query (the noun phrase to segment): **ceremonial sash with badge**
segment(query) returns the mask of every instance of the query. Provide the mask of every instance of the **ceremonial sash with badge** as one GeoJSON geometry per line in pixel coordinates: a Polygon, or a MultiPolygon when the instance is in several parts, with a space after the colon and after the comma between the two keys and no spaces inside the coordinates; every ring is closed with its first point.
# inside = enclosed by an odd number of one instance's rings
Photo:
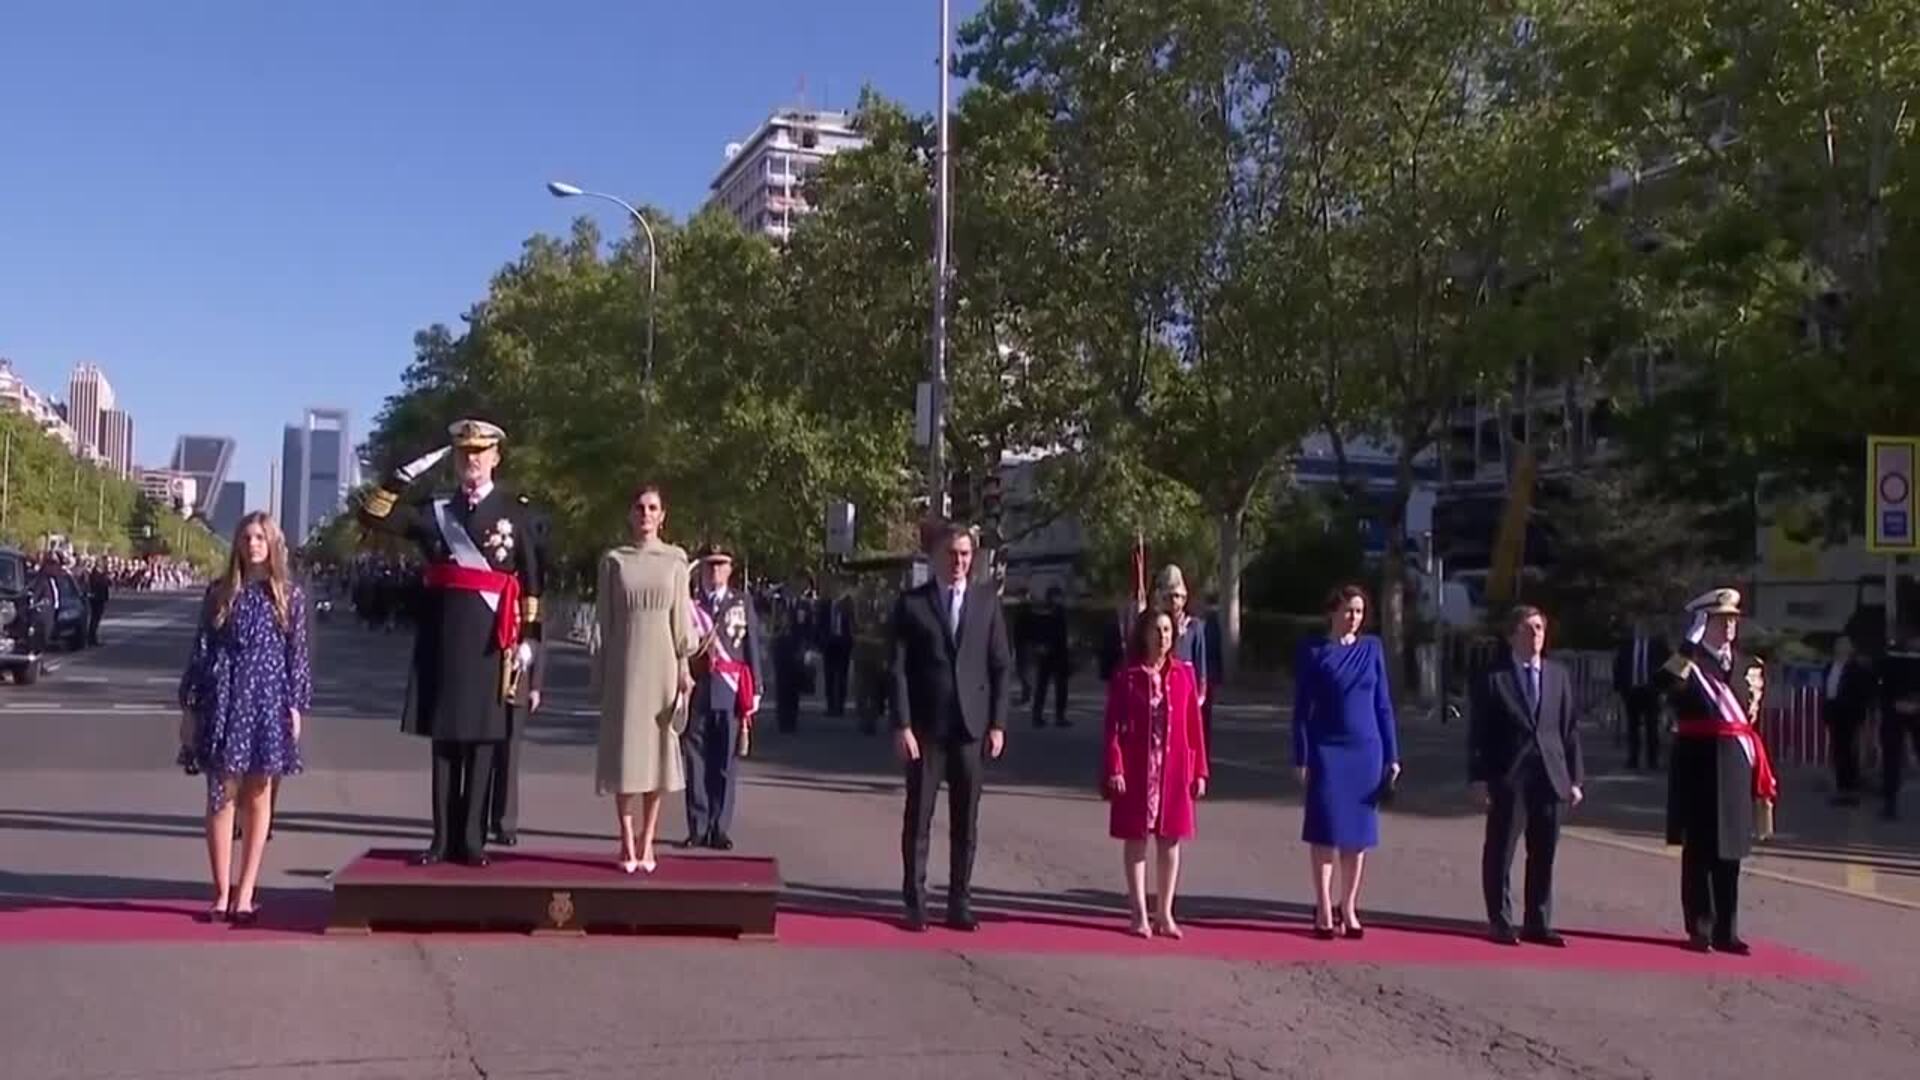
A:
{"type": "Polygon", "coordinates": [[[742,719],[750,722],[756,689],[752,668],[743,660],[733,655],[727,634],[722,632],[704,606],[697,603],[692,606],[698,644],[694,658],[695,662],[703,665],[710,674],[722,680],[733,693],[742,719]]]}
{"type": "MultiPolygon", "coordinates": [[[[1778,796],[1778,785],[1765,744],[1730,688],[1716,673],[1710,673],[1701,665],[1676,654],[1666,665],[1669,671],[1698,685],[1715,708],[1715,716],[1681,718],[1674,729],[1679,736],[1697,738],[1730,738],[1738,743],[1751,765],[1753,774],[1752,795],[1761,806],[1769,809],[1778,796]]],[[[1770,831],[1770,809],[1763,813],[1762,835],[1770,831]]]]}
{"type": "Polygon", "coordinates": [[[464,527],[452,518],[448,499],[435,499],[432,504],[434,519],[451,558],[450,562],[429,564],[422,574],[426,587],[474,592],[479,595],[495,614],[495,639],[504,656],[503,694],[511,688],[514,654],[520,638],[520,584],[517,576],[510,572],[494,570],[464,527]]]}

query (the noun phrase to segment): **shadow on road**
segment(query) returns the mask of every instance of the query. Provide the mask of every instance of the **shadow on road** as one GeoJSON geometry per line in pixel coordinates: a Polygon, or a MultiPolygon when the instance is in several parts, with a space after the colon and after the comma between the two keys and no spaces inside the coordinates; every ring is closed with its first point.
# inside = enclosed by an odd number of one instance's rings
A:
{"type": "MultiPolygon", "coordinates": [[[[982,921],[1083,929],[1093,925],[1122,933],[1128,909],[1122,893],[1087,889],[1045,893],[976,888],[972,895],[974,911],[982,921]]],[[[1178,902],[1178,919],[1185,926],[1264,930],[1279,934],[1311,936],[1314,913],[1310,905],[1242,897],[1183,895],[1178,902]]],[[[899,894],[882,890],[788,882],[782,895],[782,910],[811,915],[898,924],[903,913],[899,894]]],[[[1488,933],[1484,922],[1362,908],[1363,921],[1369,926],[1401,932],[1481,939],[1488,933]]],[[[1571,938],[1684,948],[1684,941],[1676,937],[1570,930],[1564,932],[1571,938]]]]}

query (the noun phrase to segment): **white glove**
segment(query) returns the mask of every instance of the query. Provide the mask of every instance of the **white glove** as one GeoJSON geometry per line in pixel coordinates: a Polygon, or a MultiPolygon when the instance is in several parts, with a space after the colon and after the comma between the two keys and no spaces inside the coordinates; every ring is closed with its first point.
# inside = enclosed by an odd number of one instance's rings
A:
{"type": "Polygon", "coordinates": [[[448,446],[437,449],[419,457],[398,469],[395,474],[403,483],[410,484],[419,476],[427,471],[450,453],[452,447],[448,446]]]}
{"type": "Polygon", "coordinates": [[[534,653],[533,646],[530,642],[522,642],[517,646],[516,655],[517,666],[524,669],[531,665],[534,653]]]}

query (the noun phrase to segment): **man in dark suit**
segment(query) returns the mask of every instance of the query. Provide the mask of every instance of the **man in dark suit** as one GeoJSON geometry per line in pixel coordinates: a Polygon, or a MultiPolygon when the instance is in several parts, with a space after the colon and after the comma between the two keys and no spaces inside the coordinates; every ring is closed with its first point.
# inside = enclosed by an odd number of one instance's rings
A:
{"type": "Polygon", "coordinates": [[[1522,941],[1563,948],[1566,940],[1551,928],[1552,872],[1563,808],[1578,806],[1583,797],[1583,763],[1571,680],[1566,667],[1543,656],[1547,630],[1545,617],[1537,607],[1517,607],[1509,623],[1510,653],[1489,663],[1472,685],[1469,730],[1469,780],[1488,811],[1482,858],[1483,889],[1492,941],[1513,946],[1522,941]],[[1509,870],[1523,827],[1527,851],[1522,932],[1515,934],[1510,917],[1509,870]]]}
{"type": "Polygon", "coordinates": [[[1660,741],[1661,697],[1654,684],[1655,677],[1671,653],[1664,639],[1650,632],[1646,621],[1642,620],[1616,651],[1613,664],[1613,684],[1622,704],[1628,743],[1626,768],[1639,769],[1643,746],[1648,767],[1654,771],[1660,769],[1660,741]]]}
{"type": "Polygon", "coordinates": [[[1909,743],[1920,753],[1920,630],[1910,623],[1896,642],[1887,649],[1881,662],[1881,703],[1880,746],[1882,769],[1882,817],[1890,821],[1898,819],[1898,801],[1909,743]]]}
{"type": "Polygon", "coordinates": [[[1835,792],[1831,800],[1833,805],[1850,807],[1859,805],[1861,785],[1859,740],[1879,691],[1876,672],[1855,651],[1852,639],[1843,633],[1835,640],[1832,656],[1822,676],[1822,720],[1828,729],[1830,756],[1834,770],[1835,792]]]}
{"type": "Polygon", "coordinates": [[[1069,623],[1062,590],[1056,586],[1048,589],[1043,606],[1030,612],[1028,630],[1034,665],[1036,689],[1032,698],[1032,723],[1035,728],[1045,728],[1045,707],[1050,687],[1053,692],[1055,725],[1062,728],[1070,726],[1066,711],[1071,667],[1069,623]]]}
{"type": "Polygon", "coordinates": [[[979,926],[971,911],[969,892],[984,761],[1002,755],[1011,658],[1006,626],[995,587],[969,581],[976,542],[967,527],[951,523],[942,527],[931,545],[932,580],[900,595],[891,614],[891,721],[906,774],[906,802],[902,835],[903,891],[907,927],[915,932],[926,928],[925,882],[929,837],[935,801],[943,780],[949,786],[950,868],[946,922],[954,930],[973,931],[979,926]]]}
{"type": "Polygon", "coordinates": [[[826,705],[825,715],[836,718],[844,715],[849,688],[849,678],[855,639],[854,609],[851,595],[842,586],[834,589],[830,598],[823,600],[816,623],[821,629],[826,705]]]}

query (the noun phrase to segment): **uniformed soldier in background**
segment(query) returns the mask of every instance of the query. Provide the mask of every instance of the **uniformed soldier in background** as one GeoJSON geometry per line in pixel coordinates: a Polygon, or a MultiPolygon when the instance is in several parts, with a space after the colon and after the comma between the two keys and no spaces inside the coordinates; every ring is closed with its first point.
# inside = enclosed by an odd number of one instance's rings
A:
{"type": "Polygon", "coordinates": [[[1771,808],[1778,790],[1764,744],[1754,726],[1765,689],[1762,662],[1736,648],[1741,595],[1734,589],[1715,589],[1688,603],[1694,622],[1685,642],[1665,663],[1654,681],[1673,725],[1667,812],[1667,843],[1681,845],[1682,905],[1690,949],[1746,956],[1750,949],[1737,935],[1738,885],[1741,860],[1750,852],[1757,823],[1762,836],[1771,833],[1771,808]]]}
{"type": "Polygon", "coordinates": [[[736,758],[748,752],[752,722],[761,705],[761,686],[767,671],[756,612],[749,596],[732,585],[733,553],[724,546],[710,543],[700,551],[693,600],[701,635],[689,664],[694,683],[687,729],[680,741],[686,780],[687,847],[734,848],[729,834],[737,792],[736,758]]]}
{"type": "Polygon", "coordinates": [[[472,866],[487,866],[486,829],[493,776],[501,746],[509,735],[508,701],[530,671],[538,639],[541,570],[524,503],[494,486],[504,432],[489,422],[468,419],[450,425],[451,446],[425,455],[400,469],[369,495],[359,513],[364,524],[416,544],[425,559],[412,666],[402,722],[403,731],[432,739],[433,840],[415,863],[427,865],[450,859],[472,866]],[[401,502],[408,485],[452,451],[458,488],[420,501],[401,502]]]}

